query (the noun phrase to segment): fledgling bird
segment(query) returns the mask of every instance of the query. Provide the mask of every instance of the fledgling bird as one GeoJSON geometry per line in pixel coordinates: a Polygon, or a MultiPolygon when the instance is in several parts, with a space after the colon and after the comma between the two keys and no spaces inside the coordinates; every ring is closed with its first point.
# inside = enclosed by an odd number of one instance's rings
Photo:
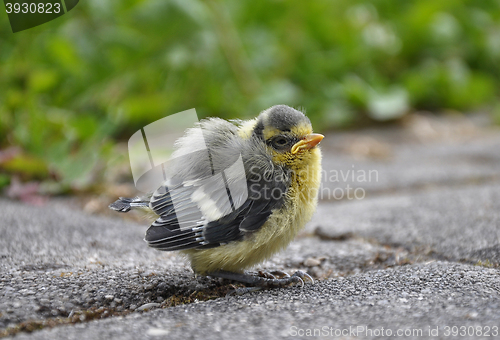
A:
{"type": "Polygon", "coordinates": [[[278,287],[313,279],[301,270],[291,276],[282,272],[265,273],[259,276],[245,274],[244,270],[262,262],[287,246],[310,219],[317,205],[317,195],[321,178],[321,153],[318,145],[324,135],[314,133],[309,119],[301,112],[285,105],[276,105],[262,112],[256,119],[230,122],[217,118],[201,120],[196,128],[189,129],[177,142],[173,160],[167,167],[167,179],[154,193],[142,198],[121,198],[110,205],[111,209],[123,212],[136,208],[151,211],[157,218],[146,232],[145,239],[149,246],[159,250],[170,251],[179,250],[189,258],[193,271],[197,274],[224,278],[260,287],[278,287]],[[209,157],[202,157],[199,150],[202,143],[206,144],[209,157]],[[243,164],[240,168],[233,166],[239,161],[243,164]]]}

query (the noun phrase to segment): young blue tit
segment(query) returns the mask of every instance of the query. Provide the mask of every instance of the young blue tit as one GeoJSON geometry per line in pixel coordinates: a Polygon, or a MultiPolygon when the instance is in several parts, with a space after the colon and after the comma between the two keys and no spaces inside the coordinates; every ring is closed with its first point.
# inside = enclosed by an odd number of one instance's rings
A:
{"type": "Polygon", "coordinates": [[[299,271],[291,276],[283,272],[263,273],[259,276],[245,274],[244,270],[264,261],[287,246],[310,219],[317,205],[317,195],[321,178],[321,153],[318,145],[324,136],[313,132],[310,120],[301,112],[285,105],[276,105],[262,112],[257,118],[247,121],[236,121],[230,122],[216,118],[203,119],[196,128],[189,129],[176,143],[177,149],[167,167],[167,180],[153,193],[144,198],[121,198],[109,206],[112,210],[126,212],[134,208],[151,210],[157,218],[146,231],[145,240],[149,246],[159,250],[168,251],[178,250],[187,255],[196,274],[225,278],[258,287],[280,287],[295,283],[303,284],[305,279],[313,281],[306,273],[299,271]],[[200,150],[204,142],[207,148],[200,150]]]}

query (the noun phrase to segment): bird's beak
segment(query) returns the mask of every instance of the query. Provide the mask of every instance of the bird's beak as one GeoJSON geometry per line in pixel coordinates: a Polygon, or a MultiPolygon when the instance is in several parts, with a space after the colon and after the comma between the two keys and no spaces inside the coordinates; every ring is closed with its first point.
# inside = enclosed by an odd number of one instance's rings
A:
{"type": "Polygon", "coordinates": [[[301,140],[293,145],[291,150],[292,154],[295,154],[301,150],[307,150],[312,148],[321,142],[321,140],[325,137],[321,134],[310,134],[306,136],[301,140]]]}

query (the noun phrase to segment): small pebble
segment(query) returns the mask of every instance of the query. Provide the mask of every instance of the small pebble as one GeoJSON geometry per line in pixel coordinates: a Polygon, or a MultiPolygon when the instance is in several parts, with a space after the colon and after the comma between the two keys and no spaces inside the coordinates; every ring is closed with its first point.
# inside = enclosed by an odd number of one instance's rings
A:
{"type": "Polygon", "coordinates": [[[309,257],[304,261],[304,265],[308,267],[313,267],[318,266],[322,263],[321,262],[320,260],[315,258],[309,257]]]}
{"type": "Polygon", "coordinates": [[[160,305],[160,303],[149,303],[145,304],[137,308],[136,310],[141,311],[148,310],[152,308],[159,307],[160,305]]]}
{"type": "Polygon", "coordinates": [[[164,336],[169,334],[169,331],[165,329],[155,328],[150,328],[147,332],[146,334],[149,336],[164,336]]]}

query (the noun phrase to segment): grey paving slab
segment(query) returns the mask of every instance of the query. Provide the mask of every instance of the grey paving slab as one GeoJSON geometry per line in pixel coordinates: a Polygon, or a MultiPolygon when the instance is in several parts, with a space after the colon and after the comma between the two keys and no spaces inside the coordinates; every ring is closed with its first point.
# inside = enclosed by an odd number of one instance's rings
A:
{"type": "MultiPolygon", "coordinates": [[[[406,338],[427,338],[431,335],[437,335],[442,339],[452,335],[452,327],[463,328],[465,335],[455,338],[484,338],[484,334],[498,335],[500,315],[500,278],[498,270],[476,266],[441,262],[414,265],[354,275],[346,278],[331,279],[301,288],[281,289],[250,294],[141,313],[136,312],[122,318],[112,318],[71,326],[63,326],[36,332],[36,339],[107,339],[111,338],[130,339],[240,339],[313,338],[364,338],[393,338],[397,335],[406,338]]],[[[15,339],[32,339],[31,334],[19,334],[15,339]]]]}
{"type": "Polygon", "coordinates": [[[391,133],[387,136],[379,133],[366,137],[361,133],[353,134],[327,135],[322,142],[322,150],[325,155],[323,163],[323,181],[319,196],[325,200],[332,199],[347,199],[349,191],[352,197],[356,188],[363,189],[366,195],[375,195],[379,193],[410,192],[419,189],[455,186],[485,182],[500,182],[500,130],[496,133],[489,133],[485,136],[479,137],[466,137],[443,141],[414,142],[408,132],[401,131],[396,138],[391,133]],[[353,145],[366,151],[360,155],[358,151],[352,149],[353,145]],[[382,151],[369,151],[381,149],[382,151]]]}
{"type": "Polygon", "coordinates": [[[500,238],[500,184],[472,186],[458,188],[448,188],[405,195],[399,194],[356,201],[340,202],[333,204],[321,204],[309,228],[321,227],[325,234],[333,237],[347,233],[352,233],[363,238],[375,240],[379,243],[402,247],[412,250],[432,251],[445,258],[456,260],[488,260],[493,263],[499,264],[500,238]]]}

